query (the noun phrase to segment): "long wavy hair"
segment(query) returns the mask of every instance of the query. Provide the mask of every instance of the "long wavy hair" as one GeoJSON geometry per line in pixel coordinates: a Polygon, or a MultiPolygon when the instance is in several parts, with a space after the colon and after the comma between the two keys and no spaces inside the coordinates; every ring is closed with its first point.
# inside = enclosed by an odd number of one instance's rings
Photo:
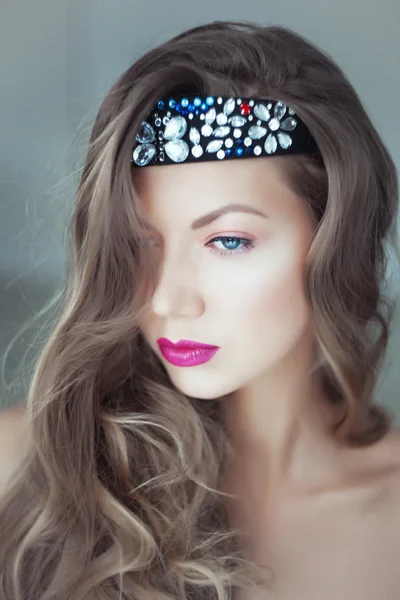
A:
{"type": "Polygon", "coordinates": [[[305,285],[312,312],[318,350],[318,364],[330,401],[343,406],[343,417],[333,430],[343,444],[367,446],[382,438],[390,430],[392,417],[374,402],[374,391],[387,345],[394,305],[384,291],[388,241],[395,247],[395,217],[398,199],[398,181],[394,162],[344,73],[325,52],[284,26],[265,26],[248,22],[217,21],[187,30],[146,53],[123,73],[104,98],[93,125],[68,232],[70,242],[67,279],[55,301],[57,312],[49,335],[36,358],[26,400],[32,435],[32,446],[0,501],[0,595],[3,600],[56,600],[131,599],[152,600],[230,598],[236,588],[273,580],[273,569],[262,570],[245,559],[239,540],[240,532],[229,523],[220,481],[223,464],[232,451],[220,412],[220,398],[206,401],[186,396],[173,386],[165,369],[141,335],[138,322],[149,306],[161,268],[146,250],[145,232],[131,158],[137,132],[155,102],[165,94],[179,91],[226,96],[254,96],[280,100],[290,105],[307,125],[319,146],[317,154],[285,156],[288,184],[307,203],[316,225],[305,267],[305,285]]]}

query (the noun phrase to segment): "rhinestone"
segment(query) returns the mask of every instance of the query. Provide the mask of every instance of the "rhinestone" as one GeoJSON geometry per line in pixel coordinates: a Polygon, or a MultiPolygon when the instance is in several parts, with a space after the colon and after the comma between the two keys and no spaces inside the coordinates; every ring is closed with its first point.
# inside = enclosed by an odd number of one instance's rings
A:
{"type": "Polygon", "coordinates": [[[212,134],[213,130],[211,126],[207,124],[204,124],[201,129],[201,133],[206,137],[208,137],[212,134]]]}
{"type": "Polygon", "coordinates": [[[262,148],[258,145],[254,147],[254,154],[259,155],[261,154],[262,150],[262,148]]]}
{"type": "Polygon", "coordinates": [[[267,107],[269,110],[272,108],[272,103],[269,103],[267,107]]]}
{"type": "Polygon", "coordinates": [[[155,120],[155,125],[158,127],[160,127],[162,123],[162,121],[160,117],[156,117],[155,120]]]}
{"type": "Polygon", "coordinates": [[[205,122],[210,125],[213,123],[216,117],[216,112],[215,108],[211,108],[206,114],[205,112],[205,122]]]}
{"type": "Polygon", "coordinates": [[[186,142],[182,140],[174,140],[168,142],[165,146],[165,150],[168,156],[175,162],[179,163],[185,161],[189,153],[189,148],[186,142]]]}
{"type": "Polygon", "coordinates": [[[261,103],[256,105],[255,104],[253,111],[256,117],[264,121],[268,121],[270,119],[270,115],[269,111],[265,105],[261,103]]]}
{"type": "Polygon", "coordinates": [[[265,151],[269,154],[273,154],[276,151],[277,147],[277,142],[275,137],[273,134],[269,134],[265,142],[264,147],[265,151]]]}
{"type": "Polygon", "coordinates": [[[225,103],[223,110],[224,114],[227,115],[231,114],[235,108],[235,99],[233,98],[229,98],[225,103]]]}
{"type": "Polygon", "coordinates": [[[292,143],[292,139],[287,133],[279,132],[278,131],[277,135],[280,146],[284,149],[285,149],[289,148],[292,143]]]}
{"type": "Polygon", "coordinates": [[[172,118],[168,123],[165,128],[164,137],[169,140],[173,140],[179,138],[183,136],[187,129],[187,123],[185,119],[181,116],[177,116],[172,118]]]}
{"type": "Polygon", "coordinates": [[[218,159],[223,159],[225,157],[225,153],[222,149],[218,151],[216,155],[218,159]]]}
{"type": "Polygon", "coordinates": [[[201,156],[203,154],[203,150],[202,146],[198,145],[195,145],[191,150],[193,156],[197,158],[201,156]]]}
{"type": "Polygon", "coordinates": [[[212,153],[216,152],[221,149],[221,148],[223,144],[223,140],[213,140],[207,145],[206,150],[207,152],[212,153]]]}
{"type": "Polygon", "coordinates": [[[193,101],[193,103],[196,107],[200,106],[202,102],[200,98],[199,97],[195,97],[193,101]]]}
{"type": "Polygon", "coordinates": [[[271,131],[275,131],[280,128],[280,123],[279,119],[275,118],[272,118],[269,122],[268,124],[271,131]]]}
{"type": "Polygon", "coordinates": [[[156,149],[154,145],[150,143],[146,143],[136,147],[133,153],[133,159],[136,164],[140,166],[144,166],[148,164],[152,159],[156,153],[156,149]]]}
{"type": "Polygon", "coordinates": [[[274,116],[280,120],[285,115],[287,107],[286,106],[283,102],[279,101],[275,104],[274,111],[274,116]]]}
{"type": "Polygon", "coordinates": [[[181,100],[181,104],[183,107],[187,107],[189,103],[189,102],[188,98],[184,98],[181,100]]]}
{"type": "Polygon", "coordinates": [[[252,121],[253,119],[253,115],[249,115],[248,118],[249,121],[252,121]]]}
{"type": "Polygon", "coordinates": [[[217,115],[217,124],[220,125],[226,125],[227,121],[228,123],[228,117],[223,113],[221,113],[217,115]]]}
{"type": "Polygon", "coordinates": [[[209,105],[213,105],[214,103],[214,97],[212,96],[208,96],[206,99],[206,103],[209,105]]]}
{"type": "Polygon", "coordinates": [[[219,104],[221,104],[223,101],[222,97],[218,97],[217,102],[219,104]]]}
{"type": "Polygon", "coordinates": [[[191,121],[193,118],[193,113],[189,113],[188,116],[188,117],[191,121]]]}
{"type": "Polygon", "coordinates": [[[244,140],[244,143],[246,146],[250,146],[252,143],[252,141],[250,137],[246,137],[244,140]]]}
{"type": "MultiPolygon", "coordinates": [[[[205,117],[203,113],[201,113],[199,119],[200,117],[200,120],[204,121],[205,117]]],[[[198,114],[197,110],[196,113],[197,114],[198,114]]]]}
{"type": "Polygon", "coordinates": [[[164,125],[168,125],[167,124],[169,121],[170,120],[168,116],[164,116],[163,121],[162,121],[164,125]]]}
{"type": "Polygon", "coordinates": [[[248,131],[248,135],[254,140],[256,139],[260,139],[262,137],[267,134],[267,130],[265,127],[261,127],[257,125],[255,126],[251,126],[248,131]]]}
{"type": "Polygon", "coordinates": [[[231,138],[227,138],[225,141],[225,145],[227,148],[231,148],[232,147],[234,142],[233,141],[231,138]]]}
{"type": "Polygon", "coordinates": [[[215,137],[224,137],[230,133],[231,127],[229,126],[220,126],[214,130],[213,135],[215,137]]]}
{"type": "Polygon", "coordinates": [[[242,134],[242,130],[240,129],[234,129],[233,134],[235,138],[239,138],[242,134]]]}
{"type": "Polygon", "coordinates": [[[290,115],[292,115],[296,114],[294,110],[291,108],[290,107],[288,111],[290,115]]]}
{"type": "Polygon", "coordinates": [[[297,124],[297,120],[293,117],[289,117],[282,121],[280,126],[281,128],[282,129],[286,131],[290,131],[294,130],[297,124]]]}
{"type": "Polygon", "coordinates": [[[242,127],[246,122],[246,118],[241,116],[234,116],[229,119],[229,123],[234,127],[242,127]]]}
{"type": "Polygon", "coordinates": [[[249,103],[250,106],[254,106],[254,100],[250,100],[249,103]]]}
{"type": "Polygon", "coordinates": [[[143,121],[141,125],[141,129],[140,130],[136,136],[136,141],[140,142],[141,143],[149,143],[155,140],[155,134],[154,130],[150,124],[144,121],[143,121]]]}
{"type": "Polygon", "coordinates": [[[237,100],[237,104],[240,105],[242,102],[241,98],[238,98],[237,100]]]}
{"type": "Polygon", "coordinates": [[[189,134],[190,141],[194,144],[199,144],[201,139],[200,132],[195,127],[191,127],[189,134]]]}

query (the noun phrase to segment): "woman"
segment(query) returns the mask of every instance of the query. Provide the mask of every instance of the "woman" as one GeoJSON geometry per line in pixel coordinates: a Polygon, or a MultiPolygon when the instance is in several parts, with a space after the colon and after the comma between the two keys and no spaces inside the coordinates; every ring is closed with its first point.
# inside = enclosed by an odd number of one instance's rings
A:
{"type": "Polygon", "coordinates": [[[0,507],[1,598],[18,600],[123,598],[149,600],[184,598],[312,600],[400,598],[399,558],[400,440],[389,414],[373,403],[375,386],[387,344],[393,308],[383,294],[386,255],[384,244],[393,238],[398,192],[396,166],[348,80],[330,57],[296,33],[283,27],[231,22],[216,22],[186,31],[144,55],[125,72],[110,90],[95,121],[72,219],[70,266],[59,318],[36,365],[26,402],[31,444],[6,487],[0,507]]]}

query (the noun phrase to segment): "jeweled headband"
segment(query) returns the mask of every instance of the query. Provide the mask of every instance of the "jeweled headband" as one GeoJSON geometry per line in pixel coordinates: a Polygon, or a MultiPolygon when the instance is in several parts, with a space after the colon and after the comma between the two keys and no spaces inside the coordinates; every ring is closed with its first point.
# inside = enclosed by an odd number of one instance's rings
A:
{"type": "Polygon", "coordinates": [[[228,159],[289,154],[311,153],[317,150],[317,144],[304,123],[296,114],[294,110],[281,101],[251,98],[242,98],[186,95],[162,98],[151,111],[146,121],[142,122],[141,128],[136,137],[137,144],[134,149],[131,162],[140,167],[146,166],[228,159]]]}

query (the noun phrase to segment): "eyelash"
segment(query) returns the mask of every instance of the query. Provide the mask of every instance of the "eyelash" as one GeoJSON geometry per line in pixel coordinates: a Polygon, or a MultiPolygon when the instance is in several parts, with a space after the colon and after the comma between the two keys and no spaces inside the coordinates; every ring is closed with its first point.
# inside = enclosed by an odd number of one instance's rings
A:
{"type": "Polygon", "coordinates": [[[234,236],[217,236],[209,241],[206,245],[207,246],[214,242],[219,242],[223,240],[232,240],[239,241],[243,244],[242,249],[238,250],[238,249],[223,251],[213,248],[211,248],[211,252],[217,253],[222,256],[227,256],[235,254],[240,253],[248,252],[250,249],[254,248],[254,240],[247,238],[240,237],[234,236]]]}
{"type": "Polygon", "coordinates": [[[233,240],[242,242],[245,245],[239,250],[236,249],[232,250],[224,251],[218,250],[214,248],[211,249],[212,252],[216,252],[220,255],[227,256],[225,255],[230,255],[238,253],[248,252],[252,248],[254,247],[254,241],[250,239],[246,238],[231,236],[218,236],[209,241],[206,245],[223,240],[233,240]]]}

